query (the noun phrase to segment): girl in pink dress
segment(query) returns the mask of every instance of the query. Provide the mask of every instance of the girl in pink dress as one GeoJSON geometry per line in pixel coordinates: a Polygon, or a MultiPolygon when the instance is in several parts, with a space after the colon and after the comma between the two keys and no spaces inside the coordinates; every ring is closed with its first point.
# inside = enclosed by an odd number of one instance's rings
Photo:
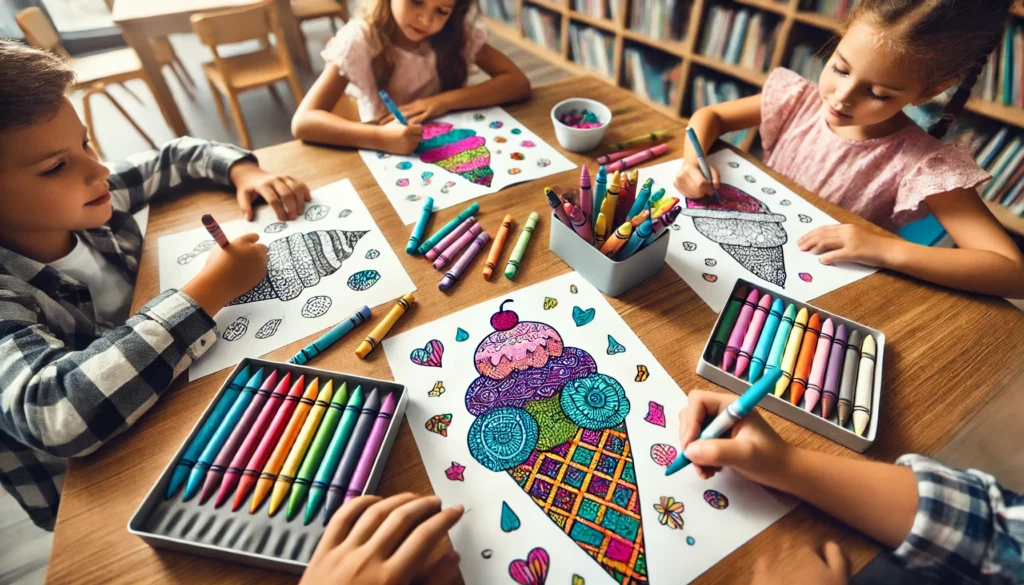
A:
{"type": "MultiPolygon", "coordinates": [[[[852,15],[817,84],[781,67],[770,74],[761,94],[702,108],[689,121],[705,149],[724,133],[759,125],[768,166],[816,194],[890,231],[933,212],[959,248],[929,248],[850,224],[820,227],[798,240],[801,250],[821,255],[821,263],[847,261],[896,270],[924,280],[963,290],[1015,298],[1024,298],[1024,257],[982,202],[974,188],[991,179],[966,152],[941,142],[953,118],[962,109],[987,58],[1003,34],[1012,0],[862,0],[852,15]],[[959,83],[959,87],[945,109],[942,119],[927,133],[901,112],[909,104],[920,105],[959,83]]],[[[716,169],[710,182],[700,172],[693,149],[688,143],[675,185],[689,199],[709,195],[720,180],[716,169]]]]}
{"type": "Polygon", "coordinates": [[[486,43],[486,30],[476,17],[475,0],[370,0],[365,14],[346,23],[322,52],[326,67],[298,108],[292,122],[293,136],[305,141],[371,149],[399,154],[410,154],[422,140],[422,122],[453,110],[485,107],[528,98],[531,92],[530,83],[522,71],[503,54],[486,43]],[[346,94],[357,102],[359,121],[348,119],[333,112],[346,94]],[[391,117],[379,95],[381,89],[385,90],[409,121],[409,125],[400,124],[391,117]],[[471,87],[464,87],[470,70],[475,64],[492,78],[471,87]]]}

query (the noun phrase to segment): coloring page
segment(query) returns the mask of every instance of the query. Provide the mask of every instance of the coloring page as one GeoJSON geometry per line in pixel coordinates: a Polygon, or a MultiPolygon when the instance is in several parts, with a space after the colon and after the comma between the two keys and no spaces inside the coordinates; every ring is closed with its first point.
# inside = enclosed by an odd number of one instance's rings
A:
{"type": "Polygon", "coordinates": [[[466,583],[571,583],[584,581],[588,585],[672,585],[691,581],[791,510],[796,503],[726,471],[709,480],[699,480],[692,467],[666,478],[665,469],[678,453],[678,411],[686,405],[686,396],[596,288],[573,272],[461,311],[384,341],[386,356],[396,380],[407,385],[410,399],[406,415],[433,487],[446,506],[463,504],[467,512],[450,533],[466,583]]]}
{"type": "Polygon", "coordinates": [[[717,313],[723,309],[737,278],[742,278],[805,303],[872,274],[877,269],[851,263],[828,266],[820,263],[817,255],[800,251],[796,243],[803,235],[820,226],[838,224],[835,220],[730,150],[722,150],[708,157],[708,161],[719,171],[722,186],[719,191],[722,204],[716,204],[711,196],[697,201],[685,199],[672,185],[682,161],[674,160],[644,169],[640,172],[640,182],[650,177],[655,180],[654,189],[666,188],[666,197],[678,197],[684,207],[672,230],[667,262],[700,297],[717,313]]]}
{"type": "MultiPolygon", "coordinates": [[[[316,332],[332,327],[362,307],[393,303],[394,299],[416,288],[351,184],[347,179],[314,190],[303,217],[289,222],[280,222],[268,205],[258,209],[253,222],[241,220],[220,225],[228,239],[255,231],[269,248],[268,276],[251,290],[236,299],[215,316],[220,338],[188,371],[193,380],[235,365],[244,357],[257,357],[316,332]]],[[[197,219],[197,229],[161,237],[159,241],[159,270],[161,290],[179,288],[199,273],[206,261],[207,254],[216,244],[197,219]]]]}
{"type": "Polygon", "coordinates": [[[575,168],[574,164],[499,107],[460,112],[443,116],[424,124],[423,141],[414,154],[409,156],[393,155],[377,151],[361,150],[360,155],[404,223],[410,224],[418,221],[426,197],[434,197],[433,210],[444,209],[481,196],[495,193],[511,185],[540,178],[575,168]]]}

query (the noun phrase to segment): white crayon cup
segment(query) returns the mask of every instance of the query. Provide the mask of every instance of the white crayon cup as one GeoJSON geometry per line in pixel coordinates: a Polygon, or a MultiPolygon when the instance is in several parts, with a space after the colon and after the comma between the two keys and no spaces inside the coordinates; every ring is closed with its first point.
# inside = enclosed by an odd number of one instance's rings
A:
{"type": "Polygon", "coordinates": [[[612,114],[610,109],[600,102],[585,98],[570,98],[559,103],[551,110],[551,117],[557,140],[564,149],[573,152],[585,152],[593,150],[600,144],[612,119],[612,114]],[[584,110],[593,113],[601,124],[599,127],[582,129],[569,126],[560,121],[561,117],[574,111],[580,113],[584,110]]]}

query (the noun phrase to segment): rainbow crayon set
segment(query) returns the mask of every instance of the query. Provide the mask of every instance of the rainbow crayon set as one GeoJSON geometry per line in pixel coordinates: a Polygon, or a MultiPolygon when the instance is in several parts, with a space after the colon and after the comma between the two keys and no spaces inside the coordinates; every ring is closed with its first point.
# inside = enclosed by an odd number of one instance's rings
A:
{"type": "Polygon", "coordinates": [[[305,567],[329,518],[345,501],[375,490],[398,432],[408,402],[404,385],[296,365],[247,358],[238,364],[131,520],[128,529],[151,545],[299,573],[305,567]]]}
{"type": "Polygon", "coordinates": [[[755,283],[740,279],[734,287],[729,301],[721,313],[696,369],[699,375],[736,393],[741,393],[769,371],[781,368],[782,375],[773,392],[760,403],[764,408],[859,452],[866,450],[877,436],[885,336],[879,331],[763,288],[755,283]]]}

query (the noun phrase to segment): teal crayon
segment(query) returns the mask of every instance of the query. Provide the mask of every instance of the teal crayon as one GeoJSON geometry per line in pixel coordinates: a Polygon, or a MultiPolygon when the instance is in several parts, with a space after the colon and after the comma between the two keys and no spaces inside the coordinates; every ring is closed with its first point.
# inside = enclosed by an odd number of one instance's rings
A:
{"type": "Polygon", "coordinates": [[[768,358],[764,365],[764,372],[766,373],[771,370],[780,368],[788,340],[796,318],[796,310],[795,305],[791,304],[786,307],[774,339],[773,339],[768,358]]]}
{"type": "Polygon", "coordinates": [[[776,298],[773,303],[765,324],[759,336],[755,350],[751,360],[748,377],[748,381],[752,383],[757,381],[763,372],[770,351],[782,318],[784,304],[781,299],[776,298]]]}
{"type": "Polygon", "coordinates": [[[347,319],[341,322],[319,338],[302,349],[288,361],[293,364],[303,365],[327,349],[350,332],[357,326],[370,318],[371,314],[370,308],[365,305],[347,319]]]}
{"type": "Polygon", "coordinates": [[[198,458],[226,416],[250,378],[250,366],[246,365],[230,383],[221,396],[213,410],[188,446],[175,467],[166,494],[166,499],[172,498],[186,481],[198,458]]]}
{"type": "Polygon", "coordinates": [[[616,254],[615,259],[621,261],[627,259],[640,249],[647,239],[653,232],[653,222],[649,219],[642,223],[636,231],[632,233],[629,239],[620,251],[616,254]]]}
{"type": "Polygon", "coordinates": [[[653,179],[649,178],[645,180],[645,181],[637,195],[628,213],[627,219],[631,218],[638,214],[643,210],[649,208],[649,201],[651,194],[651,190],[653,186],[653,179]]]}
{"type": "Polygon", "coordinates": [[[380,89],[379,95],[385,106],[398,122],[407,126],[408,122],[386,91],[380,89]]]}
{"type": "Polygon", "coordinates": [[[653,205],[659,201],[663,198],[666,192],[664,188],[660,188],[652,194],[649,199],[649,204],[653,205]]]}
{"type": "Polygon", "coordinates": [[[365,401],[365,395],[361,386],[357,386],[347,402],[340,421],[323,457],[310,487],[303,523],[307,526],[315,517],[326,494],[333,476],[346,448],[365,401]]]}
{"type": "Polygon", "coordinates": [[[593,203],[592,214],[588,217],[592,222],[592,228],[596,228],[596,224],[597,218],[601,211],[601,208],[607,192],[607,175],[605,167],[602,164],[596,173],[592,205],[593,203]]]}
{"type": "Polygon", "coordinates": [[[447,235],[457,227],[464,221],[479,212],[479,204],[474,202],[454,218],[429,237],[427,240],[420,244],[418,251],[419,254],[424,254],[436,245],[447,235]]]}
{"type": "Polygon", "coordinates": [[[427,226],[432,211],[434,200],[432,197],[427,197],[421,212],[421,215],[415,226],[407,244],[406,251],[407,255],[415,255],[418,251],[419,246],[425,234],[427,226]]]}

